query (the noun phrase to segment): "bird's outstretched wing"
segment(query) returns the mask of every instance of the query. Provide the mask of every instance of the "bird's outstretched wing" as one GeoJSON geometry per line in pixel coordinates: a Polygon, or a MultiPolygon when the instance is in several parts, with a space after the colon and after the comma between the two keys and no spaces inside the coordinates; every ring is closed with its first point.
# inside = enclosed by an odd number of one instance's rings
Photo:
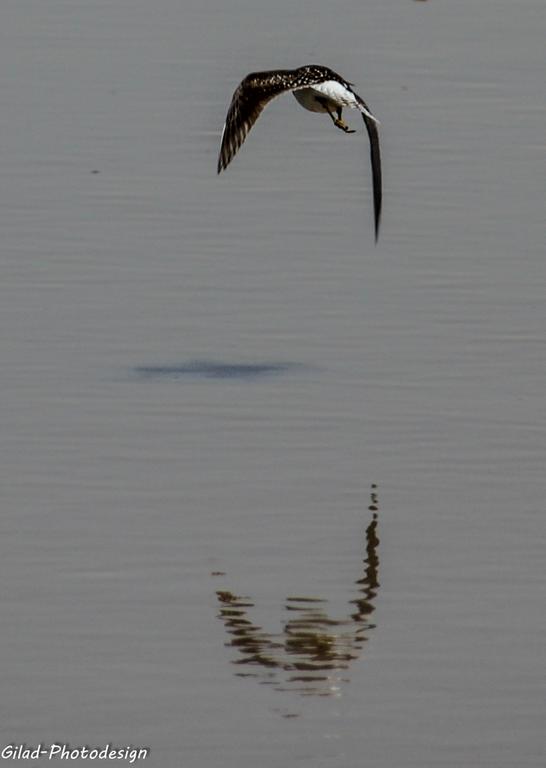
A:
{"type": "Polygon", "coordinates": [[[382,202],[382,179],[381,160],[379,138],[377,125],[378,123],[366,106],[367,112],[362,112],[362,116],[368,133],[370,144],[370,154],[372,174],[374,210],[375,234],[375,241],[377,242],[379,236],[382,202]]]}
{"type": "Polygon", "coordinates": [[[370,144],[370,154],[372,174],[374,210],[375,236],[376,244],[378,240],[380,224],[382,203],[382,177],[380,147],[378,129],[379,121],[374,116],[365,101],[351,88],[352,92],[356,98],[361,113],[368,133],[370,144]]]}
{"type": "Polygon", "coordinates": [[[245,77],[234,92],[225,122],[218,161],[218,173],[225,169],[231,161],[243,143],[247,135],[266,105],[275,97],[292,89],[296,79],[294,71],[288,70],[275,70],[271,71],[251,73],[245,77]]]}
{"type": "Polygon", "coordinates": [[[225,122],[218,161],[218,174],[226,168],[242,145],[247,135],[266,105],[274,98],[285,92],[297,90],[332,81],[339,83],[352,94],[351,100],[337,103],[360,109],[369,137],[373,187],[375,238],[377,243],[380,225],[382,202],[382,178],[378,123],[365,102],[355,93],[350,84],[330,69],[317,65],[308,65],[295,70],[277,70],[251,73],[245,77],[234,92],[225,122]]]}

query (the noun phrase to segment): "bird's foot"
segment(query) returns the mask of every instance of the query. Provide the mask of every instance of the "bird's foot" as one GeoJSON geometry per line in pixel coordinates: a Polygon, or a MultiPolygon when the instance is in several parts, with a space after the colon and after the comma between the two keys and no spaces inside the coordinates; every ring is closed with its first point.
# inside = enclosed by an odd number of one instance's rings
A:
{"type": "Polygon", "coordinates": [[[334,120],[334,125],[342,130],[347,133],[355,133],[355,130],[350,129],[348,125],[340,118],[334,120]]]}

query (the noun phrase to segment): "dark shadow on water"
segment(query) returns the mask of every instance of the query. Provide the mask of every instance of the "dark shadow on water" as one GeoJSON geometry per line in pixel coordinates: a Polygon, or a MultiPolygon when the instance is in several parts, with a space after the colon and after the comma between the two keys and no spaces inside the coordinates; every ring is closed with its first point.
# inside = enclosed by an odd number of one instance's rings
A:
{"type": "Polygon", "coordinates": [[[148,379],[204,379],[227,380],[255,380],[273,376],[310,370],[305,366],[299,363],[276,361],[268,361],[256,363],[241,363],[206,360],[193,360],[183,363],[159,365],[147,365],[135,367],[134,371],[138,376],[148,379]]]}
{"type": "Polygon", "coordinates": [[[227,645],[237,654],[232,662],[237,668],[236,676],[253,678],[278,690],[295,692],[305,696],[340,696],[342,684],[350,681],[350,666],[362,653],[364,646],[375,626],[371,620],[379,587],[378,574],[379,563],[378,512],[377,489],[372,485],[371,500],[368,509],[371,514],[363,539],[363,564],[358,577],[347,589],[348,613],[341,619],[332,617],[328,611],[327,601],[319,597],[299,596],[287,596],[280,617],[283,629],[277,633],[266,631],[251,619],[251,610],[257,605],[251,597],[238,595],[224,589],[216,592],[220,607],[218,617],[223,624],[228,637],[227,645]]]}

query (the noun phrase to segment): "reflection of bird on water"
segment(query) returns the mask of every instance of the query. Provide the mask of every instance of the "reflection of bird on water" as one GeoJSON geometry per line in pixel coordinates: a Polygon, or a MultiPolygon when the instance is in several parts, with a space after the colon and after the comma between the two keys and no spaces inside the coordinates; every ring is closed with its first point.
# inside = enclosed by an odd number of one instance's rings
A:
{"type": "MultiPolygon", "coordinates": [[[[333,695],[338,693],[343,676],[342,670],[347,670],[351,661],[358,658],[368,634],[376,625],[368,621],[375,608],[374,601],[378,591],[379,541],[377,535],[378,515],[374,510],[372,519],[366,529],[364,571],[357,581],[358,595],[349,602],[357,607],[347,618],[341,620],[332,618],[327,613],[325,600],[307,597],[287,597],[285,609],[290,615],[284,625],[282,633],[272,634],[255,625],[249,617],[249,611],[254,605],[251,599],[235,595],[227,590],[221,590],[216,593],[221,606],[219,616],[230,636],[229,646],[238,650],[240,657],[233,662],[239,666],[263,668],[261,672],[237,673],[241,676],[261,677],[263,683],[273,684],[279,689],[294,690],[304,695],[333,695]]],[[[373,486],[370,509],[377,510],[377,494],[373,486]]]]}
{"type": "Polygon", "coordinates": [[[369,136],[373,186],[375,232],[376,242],[378,237],[382,202],[382,181],[379,139],[377,127],[378,122],[363,99],[353,90],[352,85],[331,69],[318,65],[307,65],[294,70],[276,70],[251,73],[245,77],[234,92],[223,130],[218,165],[218,174],[226,168],[242,145],[247,135],[266,105],[274,98],[286,92],[291,92],[302,107],[312,112],[328,114],[336,127],[347,133],[354,133],[341,118],[344,106],[361,112],[369,136]]]}
{"type": "Polygon", "coordinates": [[[373,513],[372,520],[366,530],[366,557],[364,560],[364,576],[356,582],[360,587],[363,596],[352,601],[357,607],[357,612],[353,615],[354,621],[362,621],[375,610],[373,602],[376,596],[379,585],[378,578],[379,559],[377,551],[379,543],[379,539],[377,535],[378,517],[377,511],[378,505],[377,493],[374,486],[372,486],[371,501],[369,508],[373,513]]]}

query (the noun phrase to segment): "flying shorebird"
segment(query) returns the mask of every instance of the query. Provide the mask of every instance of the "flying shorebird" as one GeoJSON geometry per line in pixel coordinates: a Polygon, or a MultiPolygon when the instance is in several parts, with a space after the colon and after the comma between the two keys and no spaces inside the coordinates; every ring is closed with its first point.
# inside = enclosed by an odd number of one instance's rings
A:
{"type": "Polygon", "coordinates": [[[318,65],[307,65],[294,70],[276,70],[251,73],[245,77],[234,92],[224,125],[218,162],[218,173],[226,169],[264,108],[271,100],[285,92],[291,91],[301,106],[310,111],[329,114],[335,126],[347,133],[356,133],[342,120],[342,108],[347,107],[360,110],[369,136],[373,186],[375,238],[378,239],[382,200],[381,159],[377,126],[379,122],[361,97],[353,91],[351,84],[329,68],[318,65]]]}

